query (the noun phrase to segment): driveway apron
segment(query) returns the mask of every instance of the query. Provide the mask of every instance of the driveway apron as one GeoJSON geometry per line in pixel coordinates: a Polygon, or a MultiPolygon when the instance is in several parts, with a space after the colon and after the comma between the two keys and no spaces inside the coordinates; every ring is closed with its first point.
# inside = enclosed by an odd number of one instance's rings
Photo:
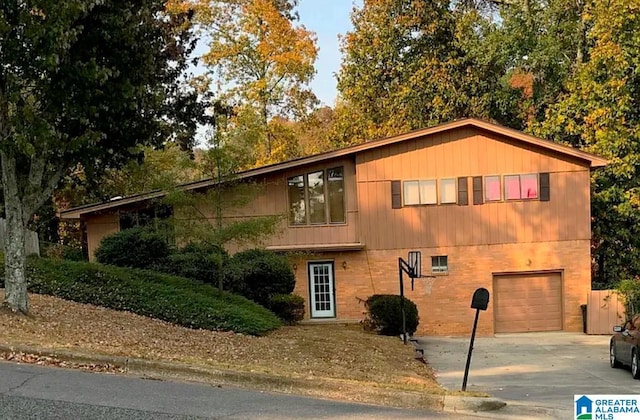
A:
{"type": "MultiPolygon", "coordinates": [[[[640,381],[633,380],[628,369],[610,369],[608,357],[609,336],[593,336],[580,333],[556,332],[539,333],[499,334],[494,337],[476,337],[472,357],[466,391],[485,392],[508,403],[501,415],[510,418],[572,418],[574,394],[640,394],[640,381]]],[[[457,391],[461,390],[470,337],[423,337],[418,339],[417,345],[424,350],[424,357],[435,371],[440,384],[448,390],[457,391]]],[[[495,412],[487,416],[498,417],[495,412]]]]}

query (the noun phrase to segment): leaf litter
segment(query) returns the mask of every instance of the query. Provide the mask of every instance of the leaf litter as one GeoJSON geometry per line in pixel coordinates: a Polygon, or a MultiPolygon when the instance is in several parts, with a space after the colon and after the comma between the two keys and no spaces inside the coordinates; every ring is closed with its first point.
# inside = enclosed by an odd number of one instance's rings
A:
{"type": "MultiPolygon", "coordinates": [[[[425,391],[436,393],[442,392],[429,365],[415,359],[413,346],[404,344],[396,337],[385,337],[363,331],[360,325],[348,324],[286,326],[263,337],[257,337],[227,332],[191,329],[127,312],[117,311],[91,305],[77,303],[45,295],[30,294],[30,316],[15,315],[5,311],[0,312],[0,344],[7,346],[29,346],[52,352],[63,351],[182,363],[199,366],[248,372],[256,372],[291,378],[323,378],[362,382],[401,389],[425,391]]],[[[70,363],[51,357],[15,352],[0,353],[0,358],[23,363],[31,363],[114,373],[122,371],[119,367],[96,363],[70,363]]]]}

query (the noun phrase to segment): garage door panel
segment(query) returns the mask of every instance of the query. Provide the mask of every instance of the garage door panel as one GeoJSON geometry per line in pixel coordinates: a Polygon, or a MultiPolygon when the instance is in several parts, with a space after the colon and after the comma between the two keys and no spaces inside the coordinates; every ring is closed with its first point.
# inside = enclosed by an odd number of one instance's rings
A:
{"type": "Polygon", "coordinates": [[[555,331],[562,329],[562,285],[560,273],[546,273],[542,274],[525,274],[494,277],[494,298],[495,332],[503,332],[555,331]]]}

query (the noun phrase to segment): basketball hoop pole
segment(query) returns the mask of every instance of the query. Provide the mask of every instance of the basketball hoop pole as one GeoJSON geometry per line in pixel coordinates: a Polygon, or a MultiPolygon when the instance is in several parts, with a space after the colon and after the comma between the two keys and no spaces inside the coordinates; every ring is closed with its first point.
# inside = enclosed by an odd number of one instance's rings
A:
{"type": "Polygon", "coordinates": [[[404,270],[405,272],[405,267],[408,268],[408,264],[400,257],[398,259],[399,276],[400,292],[401,301],[400,302],[401,313],[402,319],[402,324],[403,342],[406,346],[407,342],[406,319],[404,304],[404,298],[403,275],[404,270]]]}
{"type": "Polygon", "coordinates": [[[404,300],[404,296],[403,273],[407,273],[412,280],[412,291],[413,289],[413,279],[421,276],[421,255],[419,251],[411,251],[409,254],[409,263],[401,257],[398,258],[399,284],[400,288],[400,295],[401,299],[400,302],[402,321],[402,326],[403,342],[406,346],[407,342],[406,317],[404,300]]]}

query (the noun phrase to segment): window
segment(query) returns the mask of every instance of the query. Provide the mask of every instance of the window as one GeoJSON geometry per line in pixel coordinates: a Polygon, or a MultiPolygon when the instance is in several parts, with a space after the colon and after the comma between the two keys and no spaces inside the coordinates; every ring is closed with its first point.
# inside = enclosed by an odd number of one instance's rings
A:
{"type": "Polygon", "coordinates": [[[432,261],[432,273],[447,273],[448,271],[448,257],[446,256],[433,256],[431,257],[432,261]]]}
{"type": "Polygon", "coordinates": [[[329,204],[329,219],[330,223],[345,223],[346,221],[345,217],[346,213],[344,197],[344,172],[342,167],[337,168],[328,169],[327,173],[329,204]]]}
{"type": "Polygon", "coordinates": [[[536,174],[528,174],[526,175],[508,175],[504,177],[505,199],[509,200],[524,199],[538,199],[538,180],[536,174]]]}
{"type": "Polygon", "coordinates": [[[484,178],[485,186],[485,201],[500,201],[501,199],[500,176],[488,176],[484,178]]]}
{"type": "Polygon", "coordinates": [[[456,189],[456,179],[453,178],[449,179],[440,179],[440,204],[451,204],[457,202],[456,189]]]}
{"type": "Polygon", "coordinates": [[[408,205],[433,204],[437,204],[437,197],[436,180],[422,180],[418,181],[404,181],[404,204],[408,205]]]}
{"type": "Polygon", "coordinates": [[[324,171],[318,171],[306,175],[307,179],[309,210],[310,224],[325,224],[326,222],[325,200],[324,181],[324,171]]]}
{"type": "Polygon", "coordinates": [[[287,183],[289,206],[289,224],[294,225],[320,224],[333,223],[346,223],[346,213],[344,197],[344,172],[342,167],[313,172],[288,178],[287,183]]]}
{"type": "Polygon", "coordinates": [[[158,203],[154,203],[147,207],[127,211],[126,210],[119,212],[119,225],[121,230],[138,227],[146,227],[153,228],[154,231],[162,235],[168,244],[175,244],[175,234],[173,225],[169,220],[173,215],[173,211],[172,207],[158,203]]]}
{"type": "Polygon", "coordinates": [[[305,192],[304,177],[300,175],[288,179],[289,212],[289,222],[293,225],[297,225],[306,224],[306,209],[305,192]]]}

